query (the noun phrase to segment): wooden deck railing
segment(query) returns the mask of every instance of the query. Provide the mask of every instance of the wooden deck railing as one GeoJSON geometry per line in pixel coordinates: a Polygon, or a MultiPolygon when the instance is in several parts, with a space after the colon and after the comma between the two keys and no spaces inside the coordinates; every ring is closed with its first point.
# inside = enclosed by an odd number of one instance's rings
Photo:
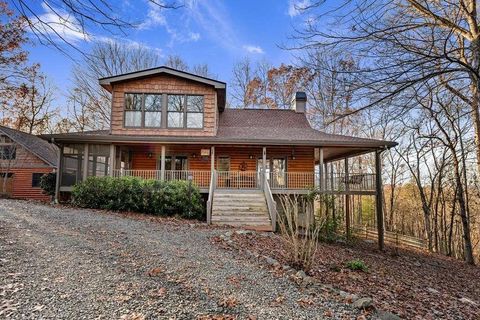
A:
{"type": "Polygon", "coordinates": [[[260,188],[259,181],[259,173],[256,171],[216,171],[216,183],[215,187],[218,189],[256,189],[260,188]]]}
{"type": "Polygon", "coordinates": [[[343,173],[337,173],[333,174],[329,174],[325,182],[325,190],[328,191],[375,191],[376,183],[376,175],[369,173],[349,173],[348,176],[343,173]]]}
{"type": "MultiPolygon", "coordinates": [[[[192,183],[196,184],[200,188],[209,188],[211,176],[211,171],[184,170],[165,170],[165,181],[182,180],[188,181],[190,176],[192,183]]],[[[161,170],[113,170],[113,177],[124,177],[128,176],[132,177],[136,177],[144,179],[161,180],[161,170]]]]}
{"type": "Polygon", "coordinates": [[[314,172],[280,172],[282,173],[275,172],[271,172],[269,179],[270,186],[272,190],[285,189],[312,189],[315,185],[315,176],[314,172]]]}
{"type": "MultiPolygon", "coordinates": [[[[343,192],[347,191],[368,192],[375,192],[376,178],[375,174],[367,173],[349,173],[348,177],[344,173],[338,174],[333,174],[329,173],[325,180],[325,192],[343,192]]],[[[268,175],[268,181],[271,190],[277,192],[284,190],[307,190],[315,187],[319,187],[319,178],[318,173],[310,172],[270,172],[268,175]]],[[[216,188],[223,189],[258,189],[262,188],[262,175],[256,171],[218,171],[215,176],[216,188]]],[[[211,182],[211,171],[207,170],[165,170],[164,175],[164,179],[168,181],[173,180],[189,180],[189,176],[197,186],[203,189],[208,189],[211,182]]],[[[146,179],[150,179],[161,180],[162,175],[160,170],[126,170],[122,169],[113,171],[113,177],[131,176],[146,179]]]]}

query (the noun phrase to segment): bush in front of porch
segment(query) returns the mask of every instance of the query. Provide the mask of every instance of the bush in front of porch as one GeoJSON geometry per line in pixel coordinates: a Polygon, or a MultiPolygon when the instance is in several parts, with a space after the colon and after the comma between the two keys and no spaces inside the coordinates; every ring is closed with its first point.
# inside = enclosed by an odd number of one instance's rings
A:
{"type": "Polygon", "coordinates": [[[202,203],[202,199],[198,188],[187,181],[169,181],[147,180],[131,177],[114,178],[110,177],[89,177],[84,181],[74,186],[72,193],[72,204],[85,208],[101,209],[119,211],[132,211],[156,215],[169,216],[177,215],[184,218],[193,218],[202,219],[204,216],[204,207],[202,203]]]}

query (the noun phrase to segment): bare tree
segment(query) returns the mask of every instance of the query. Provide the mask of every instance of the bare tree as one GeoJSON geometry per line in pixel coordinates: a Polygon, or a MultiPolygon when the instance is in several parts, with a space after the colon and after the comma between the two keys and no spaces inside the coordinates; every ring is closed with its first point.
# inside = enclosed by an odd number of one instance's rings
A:
{"type": "MultiPolygon", "coordinates": [[[[111,34],[116,34],[125,35],[129,29],[136,28],[141,25],[141,20],[133,13],[126,12],[122,10],[120,2],[102,1],[81,1],[59,0],[44,1],[40,7],[37,3],[26,0],[11,0],[12,7],[17,13],[23,17],[31,32],[40,44],[52,46],[64,53],[67,53],[67,49],[72,49],[83,53],[80,48],[67,37],[68,33],[75,33],[81,35],[86,39],[93,39],[92,30],[96,29],[103,30],[111,34]],[[48,18],[46,18],[43,11],[48,12],[48,18]]],[[[147,4],[154,8],[161,10],[176,9],[183,6],[183,2],[178,2],[173,0],[167,2],[155,0],[147,0],[147,4]]]]}
{"type": "Polygon", "coordinates": [[[357,1],[343,0],[327,10],[323,7],[324,1],[318,0],[303,8],[308,19],[303,29],[297,31],[294,37],[298,42],[292,48],[303,49],[344,50],[356,58],[365,60],[361,67],[353,72],[355,77],[361,81],[355,86],[355,108],[338,117],[343,117],[379,104],[392,103],[401,99],[405,107],[411,106],[405,100],[407,93],[412,93],[411,88],[422,86],[433,79],[442,85],[443,90],[450,91],[469,105],[475,135],[477,159],[477,172],[480,172],[480,53],[478,49],[480,41],[480,22],[477,13],[477,0],[442,1],[412,0],[377,1],[373,0],[357,1]]]}
{"type": "Polygon", "coordinates": [[[44,132],[56,114],[58,110],[52,108],[53,96],[53,90],[47,78],[39,71],[40,65],[35,65],[29,68],[25,75],[25,81],[17,88],[6,95],[9,99],[3,106],[2,110],[3,116],[1,120],[3,124],[31,134],[44,132]]]}
{"type": "Polygon", "coordinates": [[[234,64],[233,69],[232,79],[230,84],[231,90],[230,97],[236,107],[240,107],[245,108],[251,107],[251,103],[248,97],[248,86],[255,76],[255,69],[251,61],[248,57],[246,57],[239,61],[234,64]]]}
{"type": "Polygon", "coordinates": [[[89,57],[74,67],[72,73],[73,86],[70,90],[68,96],[70,114],[80,123],[79,127],[83,130],[108,128],[110,123],[111,105],[111,94],[98,85],[98,79],[100,78],[154,67],[158,65],[159,57],[158,53],[150,49],[139,46],[126,43],[120,43],[113,41],[95,43],[89,57]]]}

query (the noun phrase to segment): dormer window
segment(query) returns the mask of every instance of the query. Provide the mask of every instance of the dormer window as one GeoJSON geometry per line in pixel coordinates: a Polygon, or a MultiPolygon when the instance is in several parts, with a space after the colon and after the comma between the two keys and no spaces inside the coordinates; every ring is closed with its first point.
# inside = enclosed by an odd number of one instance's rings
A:
{"type": "Polygon", "coordinates": [[[143,94],[133,94],[127,93],[129,94],[125,94],[125,127],[142,127],[142,100],[143,94]]]}
{"type": "Polygon", "coordinates": [[[203,128],[204,106],[204,97],[200,95],[168,95],[168,111],[167,124],[168,128],[180,128],[199,129],[203,128]]]}

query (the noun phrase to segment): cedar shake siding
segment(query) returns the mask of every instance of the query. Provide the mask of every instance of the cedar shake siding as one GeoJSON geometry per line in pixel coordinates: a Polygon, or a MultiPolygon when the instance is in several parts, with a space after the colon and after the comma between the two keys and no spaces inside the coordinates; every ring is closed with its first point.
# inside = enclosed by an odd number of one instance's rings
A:
{"type": "MultiPolygon", "coordinates": [[[[216,99],[217,93],[213,87],[205,84],[167,74],[160,74],[152,77],[132,80],[112,84],[112,109],[111,134],[136,135],[179,136],[194,136],[199,137],[216,135],[216,126],[218,119],[218,113],[216,99]],[[125,127],[124,122],[125,93],[141,93],[164,94],[200,95],[204,97],[204,116],[202,129],[158,128],[137,128],[125,127]]],[[[162,114],[162,117],[167,116],[162,114]]]]}

